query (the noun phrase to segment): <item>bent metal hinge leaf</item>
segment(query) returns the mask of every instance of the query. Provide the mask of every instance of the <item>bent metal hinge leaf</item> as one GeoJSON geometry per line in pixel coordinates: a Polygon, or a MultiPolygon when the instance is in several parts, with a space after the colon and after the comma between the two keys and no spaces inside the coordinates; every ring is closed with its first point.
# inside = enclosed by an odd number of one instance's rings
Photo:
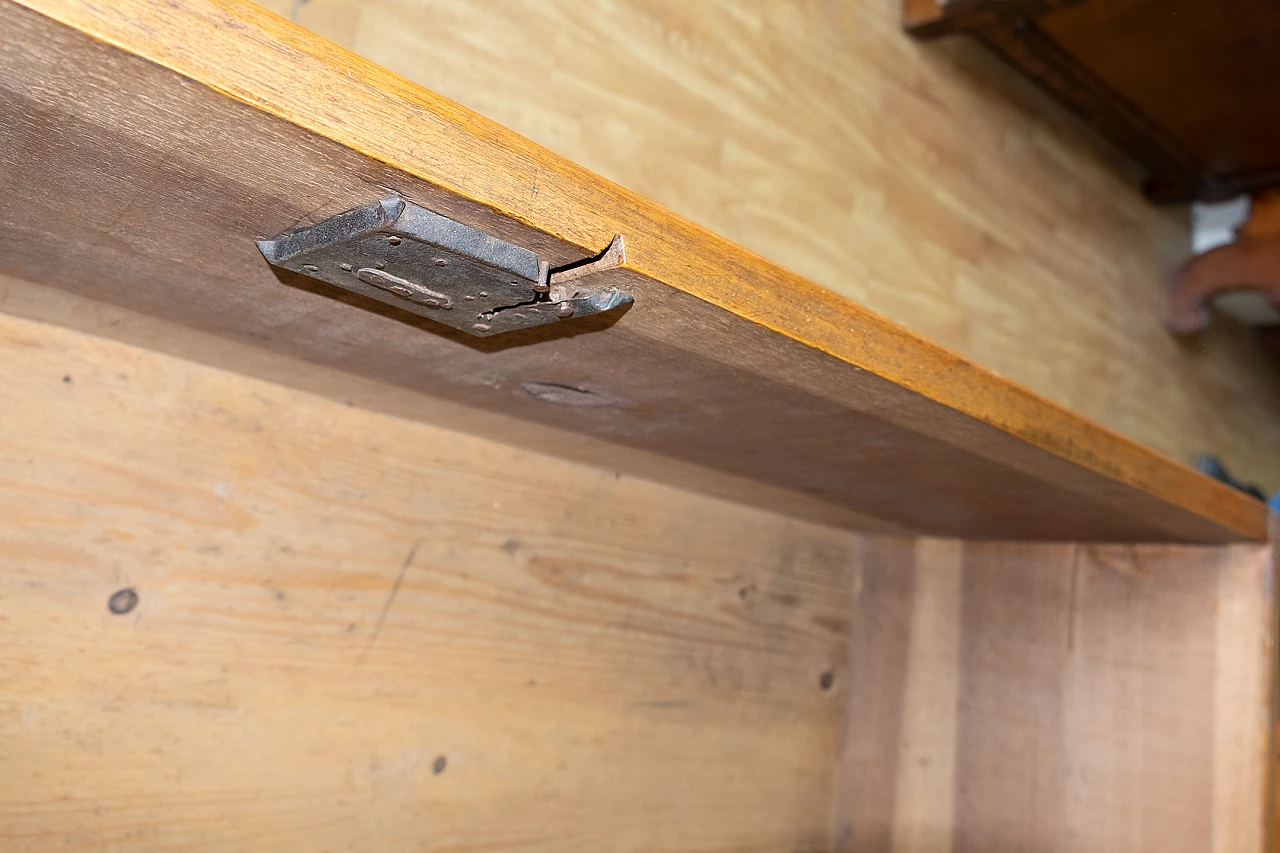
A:
{"type": "Polygon", "coordinates": [[[256,242],[265,259],[274,266],[308,276],[482,337],[597,314],[630,305],[633,297],[614,288],[593,292],[568,283],[621,264],[624,247],[619,236],[599,258],[554,272],[535,253],[411,203],[393,194],[378,202],[338,214],[319,223],[256,242]]]}

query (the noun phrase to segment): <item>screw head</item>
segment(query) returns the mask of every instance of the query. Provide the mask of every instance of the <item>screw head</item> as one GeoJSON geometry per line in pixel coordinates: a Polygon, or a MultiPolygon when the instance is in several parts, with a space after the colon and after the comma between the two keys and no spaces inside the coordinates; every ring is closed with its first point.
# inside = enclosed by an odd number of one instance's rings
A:
{"type": "Polygon", "coordinates": [[[135,589],[130,587],[119,590],[111,595],[108,601],[108,607],[111,613],[118,615],[126,614],[132,611],[137,605],[139,597],[135,589]]]}
{"type": "Polygon", "coordinates": [[[340,268],[344,271],[350,272],[353,268],[352,264],[348,263],[340,263],[340,268]]]}
{"type": "Polygon", "coordinates": [[[401,237],[393,235],[388,238],[389,245],[399,245],[401,242],[401,237]]]}
{"type": "Polygon", "coordinates": [[[568,318],[573,316],[575,312],[574,306],[566,302],[561,304],[557,310],[557,313],[560,318],[568,318]]]}

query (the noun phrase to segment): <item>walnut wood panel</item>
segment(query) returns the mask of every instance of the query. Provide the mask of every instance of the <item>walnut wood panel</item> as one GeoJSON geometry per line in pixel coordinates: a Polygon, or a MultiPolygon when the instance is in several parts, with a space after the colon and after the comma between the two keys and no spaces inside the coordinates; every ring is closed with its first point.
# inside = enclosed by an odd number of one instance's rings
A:
{"type": "Polygon", "coordinates": [[[1187,256],[1190,246],[1186,210],[1152,206],[1131,190],[1139,169],[980,45],[964,38],[924,43],[902,36],[896,4],[882,0],[751,2],[736,0],[545,0],[497,4],[481,0],[266,0],[263,4],[366,58],[463,105],[785,267],[1094,420],[1184,462],[1209,449],[1268,489],[1280,488],[1280,367],[1230,323],[1220,323],[1191,343],[1171,339],[1160,322],[1160,283],[1187,256]]]}
{"type": "Polygon", "coordinates": [[[124,0],[108,5],[32,4],[73,24],[71,28],[9,2],[0,7],[12,39],[4,47],[6,211],[2,262],[7,273],[392,384],[754,480],[852,510],[880,525],[953,534],[1011,537],[1218,541],[1264,536],[1262,505],[1089,423],[486,122],[247,5],[194,2],[160,9],[124,0]],[[250,240],[368,200],[386,188],[565,261],[598,249],[618,232],[628,241],[627,267],[610,274],[638,303],[614,323],[551,339],[530,335],[485,346],[418,321],[270,275],[250,240]],[[621,406],[584,409],[547,405],[524,391],[528,381],[572,384],[623,402],[621,406]],[[128,52],[174,65],[209,88],[128,52]],[[307,124],[345,142],[306,132],[307,124]]]}
{"type": "Polygon", "coordinates": [[[392,417],[72,331],[0,315],[0,382],[12,402],[0,409],[0,844],[5,852],[416,853],[427,850],[819,850],[825,843],[843,709],[854,535],[392,417]],[[133,609],[115,615],[108,603],[123,588],[138,596],[133,609]]]}
{"type": "Polygon", "coordinates": [[[837,851],[961,851],[995,850],[1114,851],[1263,851],[1271,831],[1271,732],[1274,709],[1274,566],[1267,546],[1217,548],[969,543],[946,540],[868,540],[859,565],[851,658],[849,722],[835,824],[837,851]]]}

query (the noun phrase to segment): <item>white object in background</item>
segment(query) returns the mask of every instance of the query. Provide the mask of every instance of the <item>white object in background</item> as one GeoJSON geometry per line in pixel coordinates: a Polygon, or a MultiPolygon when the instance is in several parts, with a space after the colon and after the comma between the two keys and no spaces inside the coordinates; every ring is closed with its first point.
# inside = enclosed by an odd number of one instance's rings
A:
{"type": "Polygon", "coordinates": [[[1191,206],[1192,246],[1192,254],[1201,254],[1219,246],[1230,244],[1235,241],[1235,229],[1247,220],[1251,207],[1251,198],[1246,194],[1225,202],[1217,203],[1194,202],[1191,206]]]}
{"type": "Polygon", "coordinates": [[[1213,308],[1238,322],[1252,326],[1267,326],[1280,325],[1280,310],[1267,295],[1259,291],[1245,290],[1237,290],[1216,294],[1210,301],[1213,308]]]}
{"type": "MultiPolygon", "coordinates": [[[[1215,248],[1235,242],[1235,230],[1248,219],[1251,208],[1251,199],[1247,194],[1221,203],[1193,203],[1191,207],[1192,241],[1193,254],[1201,254],[1215,248]]],[[[1212,296],[1209,301],[1215,310],[1243,324],[1254,326],[1280,325],[1280,310],[1265,293],[1246,289],[1222,291],[1212,296]]]]}

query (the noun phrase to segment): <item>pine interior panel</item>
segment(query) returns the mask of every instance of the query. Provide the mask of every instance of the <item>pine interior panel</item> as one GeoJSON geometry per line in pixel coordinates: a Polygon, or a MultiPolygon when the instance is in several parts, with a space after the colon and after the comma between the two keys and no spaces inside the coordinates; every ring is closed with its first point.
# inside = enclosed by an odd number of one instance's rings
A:
{"type": "Polygon", "coordinates": [[[849,714],[835,821],[837,851],[979,851],[983,850],[1136,851],[1263,851],[1273,830],[1271,733],[1275,710],[1275,615],[1273,552],[1266,546],[1195,547],[973,542],[871,538],[866,540],[855,583],[849,714]]]}
{"type": "Polygon", "coordinates": [[[0,315],[0,382],[21,406],[0,409],[0,844],[4,851],[269,851],[390,853],[431,850],[821,850],[825,844],[843,710],[855,535],[384,415],[81,333],[0,315]],[[136,609],[114,615],[107,602],[122,587],[137,591],[136,609]]]}
{"type": "Polygon", "coordinates": [[[1113,546],[868,538],[394,417],[62,328],[0,315],[0,381],[21,404],[0,415],[0,664],[0,849],[19,851],[412,851],[436,849],[607,850],[1172,850],[1261,853],[1269,780],[1274,658],[1274,570],[1267,547],[1113,546]],[[122,588],[138,595],[132,612],[112,614],[108,602],[122,588]]]}
{"type": "Polygon", "coordinates": [[[1266,537],[1262,505],[1054,405],[593,175],[462,109],[352,56],[247,3],[193,1],[177,5],[128,0],[96,5],[60,0],[5,1],[0,8],[8,38],[3,48],[5,194],[0,263],[12,279],[53,287],[454,403],[473,406],[616,445],[621,469],[630,448],[846,509],[868,529],[903,529],[952,535],[1095,540],[1218,542],[1266,537]],[[387,188],[564,262],[591,254],[622,233],[628,244],[625,268],[606,274],[638,300],[618,321],[553,337],[530,335],[494,344],[470,342],[391,309],[355,306],[297,280],[278,281],[257,255],[251,240],[375,199],[387,188]],[[611,409],[546,406],[522,390],[528,380],[584,387],[625,403],[611,409]]]}

